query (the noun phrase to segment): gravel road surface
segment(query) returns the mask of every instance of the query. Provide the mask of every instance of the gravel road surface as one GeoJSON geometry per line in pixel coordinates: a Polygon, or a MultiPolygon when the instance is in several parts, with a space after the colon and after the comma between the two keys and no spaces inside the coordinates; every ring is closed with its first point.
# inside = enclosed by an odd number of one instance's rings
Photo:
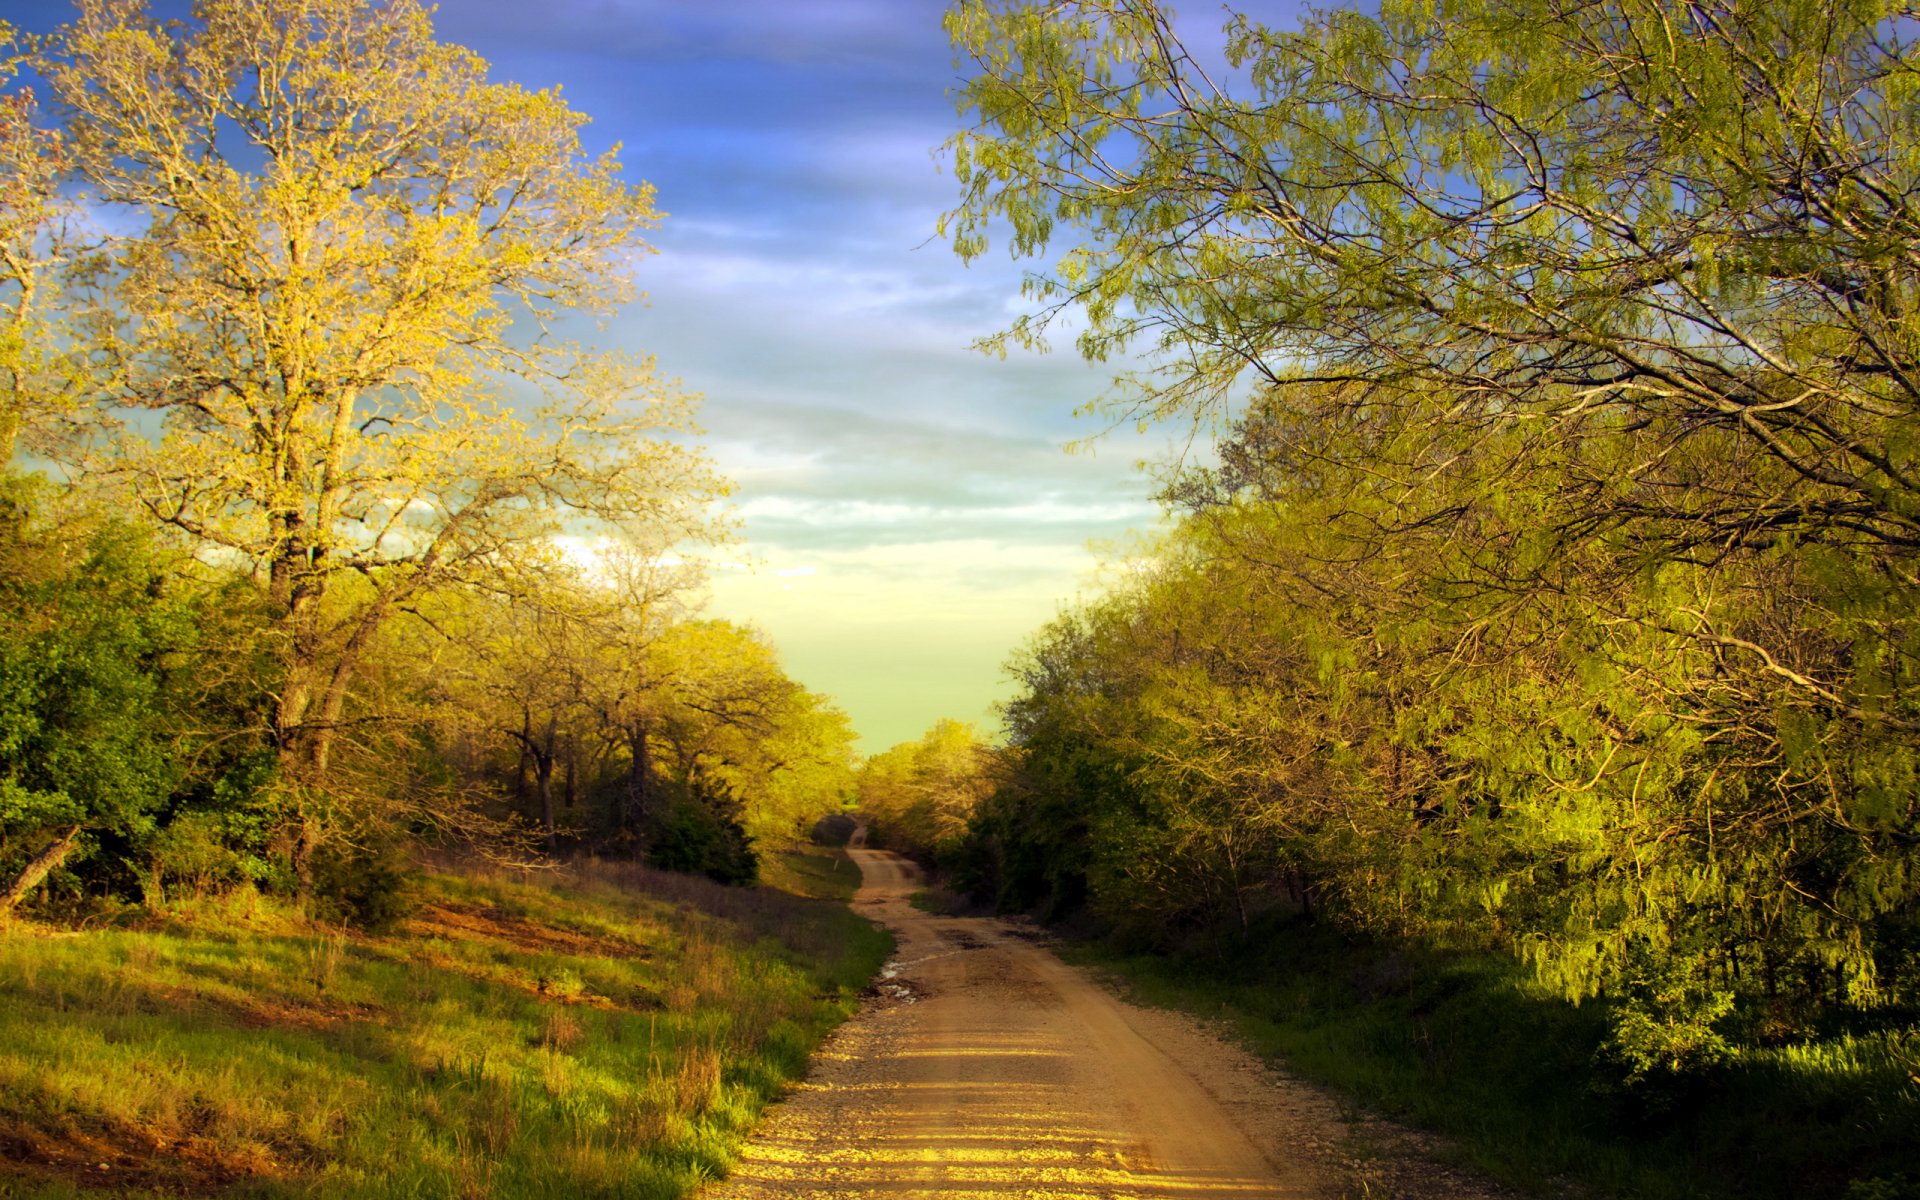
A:
{"type": "Polygon", "coordinates": [[[1415,1135],[1351,1114],[1321,1091],[1275,1071],[1185,1017],[1128,1005],[1048,951],[1034,929],[1000,919],[930,916],[906,902],[921,881],[914,865],[888,851],[850,849],[865,878],[855,906],[896,932],[898,949],[865,1009],[828,1041],[809,1078],[773,1110],[730,1180],[704,1190],[703,1200],[865,1197],[1061,1200],[1399,1197],[1403,1200],[1492,1200],[1508,1194],[1429,1160],[1431,1145],[1415,1135]]]}

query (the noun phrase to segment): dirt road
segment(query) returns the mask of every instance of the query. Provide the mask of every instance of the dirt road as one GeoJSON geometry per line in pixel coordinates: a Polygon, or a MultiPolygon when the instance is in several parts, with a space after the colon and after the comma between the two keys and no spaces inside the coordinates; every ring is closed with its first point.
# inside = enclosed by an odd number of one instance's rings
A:
{"type": "MultiPolygon", "coordinates": [[[[772,1197],[1083,1198],[1312,1198],[1393,1194],[1355,1176],[1351,1132],[1330,1099],[1266,1068],[1178,1017],[1124,1005],[1036,943],[1029,931],[1001,920],[928,916],[906,903],[920,882],[914,865],[883,850],[851,849],[866,880],[855,905],[894,930],[900,945],[879,986],[880,998],[830,1040],[808,1081],[773,1111],[731,1180],[702,1192],[706,1200],[759,1200],[772,1197]]],[[[1494,1196],[1492,1189],[1430,1190],[1451,1173],[1421,1170],[1422,1197],[1494,1196]]]]}

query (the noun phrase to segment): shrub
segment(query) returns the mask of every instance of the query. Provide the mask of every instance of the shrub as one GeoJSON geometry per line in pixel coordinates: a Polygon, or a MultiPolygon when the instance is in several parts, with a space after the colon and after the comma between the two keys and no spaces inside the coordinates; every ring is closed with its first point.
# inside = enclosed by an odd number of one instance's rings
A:
{"type": "Polygon", "coordinates": [[[417,872],[400,843],[388,842],[365,847],[335,841],[316,849],[313,861],[313,915],[345,922],[374,933],[389,930],[413,909],[413,887],[417,872]]]}
{"type": "Polygon", "coordinates": [[[696,783],[672,799],[659,814],[650,840],[648,859],[652,865],[665,870],[702,875],[726,884],[749,885],[758,880],[759,862],[738,816],[738,803],[723,786],[696,783]]]}

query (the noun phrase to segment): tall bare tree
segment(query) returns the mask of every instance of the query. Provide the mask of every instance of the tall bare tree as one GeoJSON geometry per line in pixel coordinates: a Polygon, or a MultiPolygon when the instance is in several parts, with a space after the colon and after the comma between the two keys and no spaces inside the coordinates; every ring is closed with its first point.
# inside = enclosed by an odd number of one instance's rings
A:
{"type": "MultiPolygon", "coordinates": [[[[73,401],[81,366],[70,329],[63,328],[62,283],[78,244],[71,201],[59,190],[70,159],[63,133],[40,122],[37,98],[30,88],[14,87],[0,95],[0,467],[10,462],[20,436],[73,401]]],[[[17,83],[19,68],[38,50],[38,44],[0,21],[0,88],[17,83]]]]}

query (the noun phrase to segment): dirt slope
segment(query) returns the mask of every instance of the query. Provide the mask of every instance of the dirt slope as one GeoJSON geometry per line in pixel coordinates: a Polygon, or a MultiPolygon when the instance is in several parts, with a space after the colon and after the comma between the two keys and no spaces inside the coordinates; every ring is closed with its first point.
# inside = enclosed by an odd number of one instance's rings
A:
{"type": "Polygon", "coordinates": [[[704,1191],[705,1200],[758,1200],[771,1197],[1092,1198],[1417,1196],[1433,1200],[1501,1195],[1415,1158],[1377,1123],[1351,1128],[1329,1098],[1264,1066],[1173,1014],[1144,1011],[1122,1003],[1035,943],[1031,932],[1002,920],[931,917],[906,903],[919,881],[914,866],[886,851],[852,849],[866,879],[856,904],[895,931],[900,947],[874,1002],[827,1045],[811,1079],[774,1110],[731,1181],[704,1191]],[[1356,1133],[1371,1149],[1356,1159],[1356,1133]]]}

